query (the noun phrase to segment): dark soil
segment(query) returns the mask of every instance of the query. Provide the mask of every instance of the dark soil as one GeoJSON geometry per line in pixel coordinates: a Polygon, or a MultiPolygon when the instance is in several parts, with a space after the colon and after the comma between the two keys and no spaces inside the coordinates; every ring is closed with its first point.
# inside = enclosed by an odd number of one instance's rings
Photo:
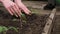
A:
{"type": "Polygon", "coordinates": [[[30,16],[26,15],[27,21],[26,23],[23,22],[22,26],[23,24],[22,29],[20,34],[41,34],[41,32],[42,32],[44,27],[46,23],[46,19],[48,18],[48,15],[41,15],[33,14],[30,16]]]}
{"type": "Polygon", "coordinates": [[[60,15],[56,15],[53,28],[52,31],[52,33],[50,34],[60,34],[60,15]]]}
{"type": "Polygon", "coordinates": [[[26,15],[26,22],[24,22],[23,20],[20,21],[20,18],[17,18],[18,17],[12,16],[9,13],[4,13],[3,11],[0,10],[1,13],[0,13],[0,24],[1,26],[5,26],[8,27],[9,26],[10,27],[10,26],[18,27],[19,29],[18,30],[20,31],[17,33],[17,32],[15,32],[14,30],[9,30],[9,31],[7,31],[7,34],[41,34],[42,31],[43,31],[43,29],[46,23],[46,20],[48,18],[49,15],[37,15],[37,14],[33,14],[29,16],[29,15],[26,15]],[[16,21],[13,21],[13,19],[16,19],[16,21]],[[21,23],[23,23],[21,24],[21,23]],[[22,25],[22,26],[21,26],[22,25]]]}

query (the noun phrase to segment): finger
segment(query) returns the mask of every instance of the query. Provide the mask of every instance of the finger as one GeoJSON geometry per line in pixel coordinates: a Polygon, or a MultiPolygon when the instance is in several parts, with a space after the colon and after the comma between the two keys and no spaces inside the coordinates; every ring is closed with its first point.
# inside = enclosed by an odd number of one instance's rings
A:
{"type": "Polygon", "coordinates": [[[29,10],[25,7],[23,9],[26,14],[31,14],[31,11],[29,10]]]}
{"type": "Polygon", "coordinates": [[[18,16],[20,16],[20,14],[17,9],[17,7],[16,9],[14,4],[13,8],[18,16]]]}
{"type": "Polygon", "coordinates": [[[17,18],[18,16],[15,12],[13,8],[11,7],[10,9],[17,18]]]}
{"type": "Polygon", "coordinates": [[[8,8],[7,7],[8,12],[12,15],[13,15],[12,11],[8,8]]]}
{"type": "Polygon", "coordinates": [[[14,5],[18,12],[19,16],[21,15],[21,9],[18,8],[17,5],[14,5]]]}
{"type": "Polygon", "coordinates": [[[26,8],[28,7],[26,7],[23,3],[21,7],[22,9],[26,14],[30,14],[32,12],[26,8]]]}

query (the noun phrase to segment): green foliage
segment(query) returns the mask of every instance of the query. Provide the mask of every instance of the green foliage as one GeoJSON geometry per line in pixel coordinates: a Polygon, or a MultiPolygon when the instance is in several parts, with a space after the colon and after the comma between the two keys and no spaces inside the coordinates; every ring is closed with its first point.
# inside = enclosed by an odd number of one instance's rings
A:
{"type": "Polygon", "coordinates": [[[60,3],[60,0],[56,0],[57,3],[60,3]]]}
{"type": "Polygon", "coordinates": [[[8,30],[11,29],[16,30],[14,31],[18,32],[18,28],[13,27],[9,27],[8,30]]]}
{"type": "Polygon", "coordinates": [[[0,27],[0,33],[3,32],[7,31],[9,29],[7,27],[1,26],[0,27]]]}
{"type": "Polygon", "coordinates": [[[21,14],[21,18],[24,20],[26,20],[26,15],[25,14],[21,14]]]}
{"type": "Polygon", "coordinates": [[[23,23],[26,23],[27,19],[26,20],[26,15],[22,13],[21,16],[21,20],[22,18],[23,23]]]}
{"type": "Polygon", "coordinates": [[[12,29],[16,31],[17,32],[18,32],[18,28],[12,27],[10,27],[0,26],[0,33],[4,32],[2,33],[6,34],[6,30],[7,31],[10,29],[12,29]]]}
{"type": "Polygon", "coordinates": [[[60,0],[56,0],[56,5],[59,6],[60,6],[60,0]]]}

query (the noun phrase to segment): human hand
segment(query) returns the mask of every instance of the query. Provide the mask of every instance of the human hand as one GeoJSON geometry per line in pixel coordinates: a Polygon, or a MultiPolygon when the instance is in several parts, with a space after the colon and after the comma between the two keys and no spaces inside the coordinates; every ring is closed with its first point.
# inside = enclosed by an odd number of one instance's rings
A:
{"type": "Polygon", "coordinates": [[[31,13],[30,9],[29,11],[28,8],[20,1],[22,0],[14,0],[14,1],[18,6],[19,8],[23,10],[23,12],[24,12],[28,15],[32,14],[31,13]]]}
{"type": "Polygon", "coordinates": [[[16,17],[20,16],[21,12],[21,11],[15,3],[9,0],[1,0],[1,1],[4,6],[8,11],[11,15],[15,15],[16,17]]]}

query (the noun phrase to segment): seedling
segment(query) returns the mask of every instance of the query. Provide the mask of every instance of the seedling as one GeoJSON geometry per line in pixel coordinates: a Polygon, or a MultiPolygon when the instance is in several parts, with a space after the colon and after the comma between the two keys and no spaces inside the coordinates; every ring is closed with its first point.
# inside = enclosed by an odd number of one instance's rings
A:
{"type": "Polygon", "coordinates": [[[0,33],[3,32],[7,31],[8,29],[8,28],[4,26],[0,26],[0,33]]]}
{"type": "Polygon", "coordinates": [[[27,21],[26,16],[26,15],[22,13],[21,15],[21,19],[22,19],[24,23],[26,23],[26,19],[27,21]]]}
{"type": "Polygon", "coordinates": [[[16,31],[17,33],[18,31],[18,29],[14,27],[10,27],[0,26],[0,33],[4,32],[2,33],[6,34],[6,32],[10,29],[12,29],[16,31]]]}

